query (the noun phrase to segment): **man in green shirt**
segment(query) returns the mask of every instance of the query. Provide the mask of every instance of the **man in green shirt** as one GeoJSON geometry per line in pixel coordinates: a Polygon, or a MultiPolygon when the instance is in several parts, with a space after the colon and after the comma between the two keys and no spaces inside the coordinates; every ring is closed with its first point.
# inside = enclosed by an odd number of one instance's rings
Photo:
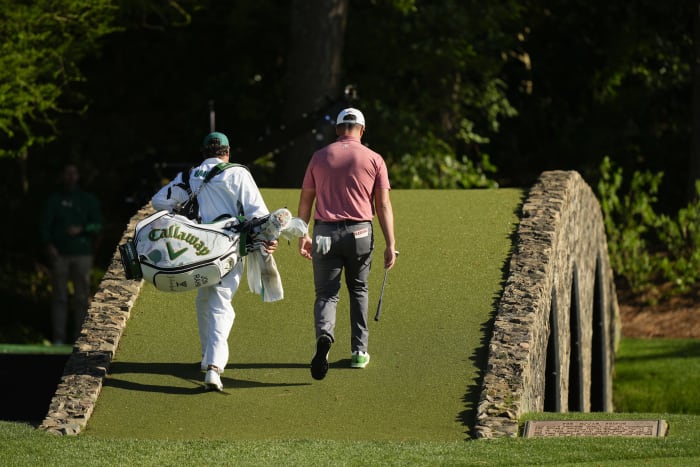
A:
{"type": "Polygon", "coordinates": [[[78,186],[79,172],[76,166],[71,164],[64,167],[62,189],[50,195],[45,205],[41,221],[40,230],[41,239],[52,265],[52,302],[51,307],[52,329],[52,337],[54,345],[60,345],[66,342],[67,333],[66,326],[68,314],[68,283],[72,280],[74,293],[73,310],[73,329],[70,338],[72,342],[78,335],[88,309],[90,293],[90,274],[93,264],[94,240],[102,229],[102,221],[99,201],[94,195],[81,190],[78,186]]]}

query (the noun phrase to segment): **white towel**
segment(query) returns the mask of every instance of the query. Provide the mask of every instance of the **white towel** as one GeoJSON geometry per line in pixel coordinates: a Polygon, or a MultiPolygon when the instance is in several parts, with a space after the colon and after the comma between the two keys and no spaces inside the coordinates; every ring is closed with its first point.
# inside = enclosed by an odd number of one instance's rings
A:
{"type": "Polygon", "coordinates": [[[273,255],[266,254],[262,251],[257,249],[247,254],[247,274],[249,287],[252,292],[262,296],[263,302],[274,302],[284,299],[284,292],[282,282],[273,255]]]}
{"type": "Polygon", "coordinates": [[[315,237],[317,246],[316,251],[324,255],[330,250],[331,242],[331,237],[318,235],[315,237]]]}

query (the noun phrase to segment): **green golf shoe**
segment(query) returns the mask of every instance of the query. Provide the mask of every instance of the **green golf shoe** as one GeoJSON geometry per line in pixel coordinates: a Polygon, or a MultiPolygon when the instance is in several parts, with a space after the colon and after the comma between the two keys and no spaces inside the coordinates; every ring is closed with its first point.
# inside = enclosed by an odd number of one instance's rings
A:
{"type": "Polygon", "coordinates": [[[367,352],[357,351],[353,351],[351,358],[351,368],[365,368],[370,360],[370,356],[367,352]]]}

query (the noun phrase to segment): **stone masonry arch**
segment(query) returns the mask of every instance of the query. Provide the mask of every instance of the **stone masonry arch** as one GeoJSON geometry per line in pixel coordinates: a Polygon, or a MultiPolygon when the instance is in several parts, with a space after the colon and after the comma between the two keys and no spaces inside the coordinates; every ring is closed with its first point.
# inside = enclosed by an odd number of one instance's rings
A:
{"type": "Polygon", "coordinates": [[[483,438],[517,436],[519,416],[527,412],[612,411],[612,373],[620,329],[618,308],[601,209],[591,189],[576,171],[551,171],[543,173],[530,191],[523,207],[506,284],[496,313],[480,400],[477,410],[476,437],[483,438]]]}

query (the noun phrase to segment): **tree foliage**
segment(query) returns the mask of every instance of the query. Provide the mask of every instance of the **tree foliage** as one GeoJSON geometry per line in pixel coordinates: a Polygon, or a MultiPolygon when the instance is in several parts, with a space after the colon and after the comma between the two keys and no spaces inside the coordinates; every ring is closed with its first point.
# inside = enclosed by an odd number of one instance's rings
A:
{"type": "MultiPolygon", "coordinates": [[[[688,293],[700,282],[700,201],[696,200],[679,209],[674,215],[660,214],[657,210],[659,188],[664,176],[664,172],[636,171],[625,180],[623,169],[606,157],[600,165],[601,178],[596,186],[603,214],[608,242],[611,265],[617,276],[623,283],[624,288],[637,292],[648,292],[660,284],[670,284],[673,292],[688,293]]],[[[700,180],[695,185],[696,194],[700,196],[700,180]]]]}
{"type": "MultiPolygon", "coordinates": [[[[413,186],[398,175],[415,159],[418,173],[440,165],[447,149],[451,160],[489,174],[502,185],[527,185],[543,170],[553,168],[575,169],[593,179],[602,154],[609,154],[629,170],[645,166],[668,172],[667,180],[686,173],[690,128],[690,65],[692,61],[692,1],[685,0],[672,10],[650,0],[625,1],[493,1],[357,0],[350,3],[342,59],[341,84],[354,84],[360,97],[354,103],[365,110],[369,124],[365,140],[387,158],[400,186],[413,186]],[[481,162],[486,160],[499,171],[492,173],[481,162]]],[[[215,100],[217,124],[235,133],[235,152],[240,162],[250,163],[273,153],[256,170],[264,184],[276,179],[268,170],[283,169],[290,143],[301,131],[322,130],[329,120],[320,119],[303,128],[292,128],[289,89],[289,59],[292,0],[262,0],[258,2],[224,2],[184,0],[157,3],[140,0],[122,0],[112,5],[108,2],[57,2],[84,14],[70,43],[70,74],[49,75],[57,67],[43,66],[34,91],[23,94],[12,84],[20,60],[31,60],[32,53],[50,56],[63,49],[52,41],[33,41],[33,52],[19,53],[14,40],[3,39],[3,46],[18,53],[4,53],[4,83],[1,147],[6,155],[55,134],[59,112],[83,109],[87,101],[76,99],[78,89],[97,103],[90,116],[95,132],[72,133],[73,128],[83,128],[86,121],[61,117],[67,135],[52,148],[71,155],[95,151],[91,135],[108,126],[115,139],[108,145],[125,164],[182,163],[184,150],[207,129],[207,102],[215,100]],[[108,32],[113,16],[124,32],[105,38],[106,53],[96,58],[94,42],[108,32]],[[82,73],[77,67],[79,57],[90,58],[82,73]],[[82,41],[81,33],[95,40],[82,41]],[[84,73],[92,82],[81,82],[84,73]]],[[[22,10],[41,11],[49,2],[14,8],[16,1],[3,0],[8,7],[3,9],[3,38],[14,37],[22,10]]],[[[320,90],[327,68],[307,53],[307,70],[318,72],[320,90]]],[[[424,176],[444,181],[435,186],[462,185],[458,179],[424,176]]],[[[307,16],[310,29],[324,19],[307,16]]],[[[681,197],[679,183],[668,197],[681,197]]]]}
{"type": "MultiPolygon", "coordinates": [[[[234,161],[249,165],[260,186],[271,186],[289,175],[284,161],[298,135],[312,130],[317,144],[326,144],[334,113],[307,114],[318,102],[306,104],[301,93],[290,96],[290,78],[300,68],[311,100],[351,85],[357,92],[346,97],[368,117],[364,142],[386,157],[394,188],[458,188],[530,185],[544,169],[575,169],[591,182],[601,177],[597,167],[606,154],[626,173],[664,173],[664,178],[635,174],[628,182],[648,197],[624,198],[621,176],[609,168],[604,206],[621,216],[613,225],[611,247],[627,249],[620,264],[644,274],[646,257],[653,261],[655,248],[666,248],[668,261],[654,270],[665,277],[690,277],[683,270],[696,270],[697,233],[697,204],[682,205],[694,127],[691,101],[696,45],[692,21],[698,17],[697,0],[681,0],[672,7],[652,0],[443,0],[352,0],[348,6],[342,50],[338,39],[322,32],[325,50],[337,46],[329,56],[343,65],[331,71],[302,46],[290,64],[294,6],[303,7],[303,1],[129,0],[0,0],[0,157],[0,167],[0,194],[8,201],[9,215],[25,231],[5,230],[0,239],[5,246],[3,277],[36,273],[32,212],[52,187],[57,167],[69,161],[81,166],[83,186],[99,194],[108,226],[100,258],[108,261],[127,218],[147,201],[161,182],[199,159],[198,143],[210,127],[210,107],[215,110],[216,129],[229,133],[234,161]]],[[[324,12],[300,15],[295,21],[319,34],[324,12]]],[[[28,294],[24,285],[44,282],[25,278],[1,291],[28,294]]],[[[344,96],[327,96],[341,103],[344,96]]],[[[293,162],[303,167],[303,156],[293,162]]]]}
{"type": "Polygon", "coordinates": [[[66,112],[80,112],[85,109],[86,101],[70,87],[84,78],[79,66],[80,60],[98,50],[100,39],[116,29],[111,25],[116,9],[111,0],[69,0],[57,1],[41,0],[30,2],[11,0],[1,0],[0,5],[0,156],[23,154],[29,148],[38,144],[44,144],[57,136],[57,120],[66,112]]]}
{"type": "Polygon", "coordinates": [[[651,0],[616,1],[556,0],[530,0],[522,4],[526,11],[522,46],[530,56],[530,70],[514,70],[508,81],[508,98],[520,113],[517,119],[506,123],[493,148],[494,162],[500,167],[508,160],[519,184],[534,177],[539,171],[556,168],[578,170],[589,180],[595,180],[600,159],[606,154],[630,172],[647,169],[666,172],[665,186],[659,193],[665,203],[683,201],[685,184],[678,184],[674,180],[685,179],[689,160],[691,125],[691,76],[689,64],[695,61],[692,48],[692,20],[695,2],[687,0],[674,4],[674,8],[651,0]],[[518,92],[516,84],[524,79],[532,84],[531,93],[518,92]]]}
{"type": "Polygon", "coordinates": [[[397,178],[396,183],[401,187],[416,186],[416,176],[422,178],[419,184],[425,187],[438,188],[458,186],[474,187],[469,180],[477,172],[482,175],[491,170],[481,163],[489,157],[483,153],[491,139],[498,133],[502,121],[518,114],[507,98],[503,73],[512,56],[508,53],[518,44],[517,32],[520,9],[515,1],[501,0],[486,4],[477,1],[413,2],[356,2],[349,14],[348,37],[346,52],[346,73],[348,81],[357,85],[368,120],[367,141],[381,150],[397,178]],[[430,173],[430,168],[442,168],[438,173],[430,173]],[[414,172],[408,179],[401,175],[414,172]],[[456,167],[453,171],[445,170],[448,166],[456,167]]]}

